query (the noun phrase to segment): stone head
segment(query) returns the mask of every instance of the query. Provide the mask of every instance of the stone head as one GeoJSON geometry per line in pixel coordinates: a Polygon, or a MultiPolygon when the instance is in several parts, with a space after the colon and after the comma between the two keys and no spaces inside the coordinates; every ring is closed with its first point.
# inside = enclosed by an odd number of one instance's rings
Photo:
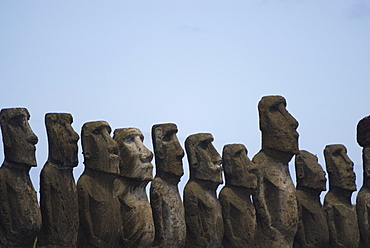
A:
{"type": "Polygon", "coordinates": [[[259,114],[260,122],[260,129],[262,133],[262,149],[275,151],[279,153],[283,153],[291,155],[289,161],[292,156],[298,153],[298,139],[299,135],[297,131],[298,123],[294,117],[287,111],[286,106],[286,100],[281,96],[263,96],[258,105],[259,114]]]}
{"type": "Polygon", "coordinates": [[[247,150],[245,146],[241,144],[230,144],[224,146],[222,156],[222,160],[225,177],[227,186],[228,184],[249,189],[253,189],[253,190],[257,189],[257,176],[249,172],[253,167],[251,162],[247,155],[247,150]]]}
{"type": "Polygon", "coordinates": [[[81,138],[82,142],[82,146],[84,158],[84,163],[87,168],[98,171],[115,174],[119,174],[119,167],[120,159],[118,153],[118,148],[117,144],[110,135],[111,131],[111,128],[107,122],[103,121],[96,121],[94,122],[89,122],[84,124],[82,128],[81,138]]]}
{"type": "Polygon", "coordinates": [[[328,173],[329,177],[329,187],[331,188],[335,187],[350,191],[356,191],[355,177],[356,179],[355,174],[353,170],[353,163],[350,159],[347,154],[347,150],[345,146],[340,144],[334,145],[327,145],[324,150],[324,154],[326,165],[326,169],[328,173]]]}
{"type": "Polygon", "coordinates": [[[49,151],[49,156],[48,161],[53,163],[61,167],[74,167],[78,165],[78,148],[77,143],[79,139],[79,135],[75,132],[71,125],[73,121],[72,115],[67,113],[49,113],[45,115],[45,123],[48,137],[49,151]]]}
{"type": "Polygon", "coordinates": [[[154,151],[156,167],[157,172],[163,172],[171,174],[177,177],[181,177],[184,173],[182,160],[184,156],[184,151],[179,142],[176,135],[178,131],[176,124],[168,123],[170,124],[163,124],[153,125],[152,130],[152,139],[154,151]]]}
{"type": "Polygon", "coordinates": [[[153,179],[153,166],[151,162],[153,158],[153,154],[143,143],[144,137],[142,133],[139,129],[135,128],[124,128],[120,129],[116,129],[114,132],[114,139],[118,145],[121,158],[121,171],[120,175],[124,177],[130,178],[139,181],[148,182],[153,179]]]}
{"type": "Polygon", "coordinates": [[[358,144],[362,147],[370,147],[370,116],[367,116],[358,122],[357,129],[357,140],[358,144]]]}
{"type": "Polygon", "coordinates": [[[300,150],[298,155],[296,155],[295,160],[296,177],[297,181],[297,187],[311,188],[315,190],[324,191],[326,190],[326,174],[322,168],[322,167],[318,162],[318,158],[314,155],[304,150],[300,150]]]}
{"type": "Polygon", "coordinates": [[[28,122],[30,115],[26,108],[10,108],[8,109],[2,109],[0,113],[0,118],[4,147],[5,161],[16,164],[22,165],[28,167],[34,167],[38,164],[36,162],[35,151],[35,144],[37,144],[38,140],[37,136],[33,132],[28,122]]]}
{"type": "Polygon", "coordinates": [[[222,168],[221,166],[222,160],[215,148],[212,144],[213,138],[212,134],[208,133],[197,133],[199,134],[189,135],[185,141],[185,147],[187,155],[190,168],[190,179],[197,179],[211,182],[218,185],[223,183],[222,174],[222,168]]]}

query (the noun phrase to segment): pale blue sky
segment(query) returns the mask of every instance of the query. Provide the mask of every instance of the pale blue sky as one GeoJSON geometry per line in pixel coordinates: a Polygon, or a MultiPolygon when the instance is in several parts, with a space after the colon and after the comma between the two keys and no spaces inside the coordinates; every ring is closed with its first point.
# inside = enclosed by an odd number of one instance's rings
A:
{"type": "MultiPolygon", "coordinates": [[[[248,148],[250,159],[260,150],[257,104],[263,95],[282,95],[287,99],[289,112],[299,121],[300,147],[317,155],[324,168],[323,149],[328,144],[342,143],[347,147],[350,158],[355,162],[358,190],[362,184],[362,172],[361,149],[356,142],[356,126],[358,121],[370,113],[370,2],[363,0],[327,0],[229,1],[210,0],[168,1],[159,0],[153,1],[15,1],[5,0],[0,2],[0,82],[1,86],[0,107],[27,107],[31,115],[30,125],[39,138],[37,149],[38,167],[30,170],[34,186],[38,190],[38,175],[47,158],[47,139],[44,124],[44,114],[51,112],[68,112],[74,116],[73,128],[79,133],[84,122],[105,119],[113,128],[134,127],[141,129],[145,136],[145,144],[152,150],[150,131],[152,124],[171,122],[177,123],[179,130],[178,136],[182,145],[188,135],[200,132],[209,132],[214,135],[216,148],[221,154],[223,145],[230,143],[242,143],[248,148]]],[[[83,159],[80,153],[80,165],[74,170],[77,178],[83,170],[83,159]]],[[[188,178],[186,173],[181,182],[181,191],[188,178]]],[[[184,158],[184,168],[189,166],[184,158]]]]}

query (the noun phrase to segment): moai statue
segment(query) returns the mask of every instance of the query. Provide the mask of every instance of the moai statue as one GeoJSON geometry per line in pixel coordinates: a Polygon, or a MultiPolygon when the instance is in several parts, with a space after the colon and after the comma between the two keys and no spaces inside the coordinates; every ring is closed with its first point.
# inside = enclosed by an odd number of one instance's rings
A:
{"type": "Polygon", "coordinates": [[[182,160],[184,156],[184,151],[179,143],[176,134],[178,131],[176,124],[160,124],[152,126],[152,140],[154,149],[156,169],[156,176],[151,184],[150,195],[152,209],[155,228],[155,237],[153,246],[162,248],[175,247],[181,248],[185,246],[186,230],[184,207],[178,189],[178,184],[181,178],[184,173],[182,160]]]}
{"type": "Polygon", "coordinates": [[[326,215],[329,231],[330,247],[335,248],[343,247],[351,248],[358,247],[360,236],[356,212],[351,203],[351,196],[354,191],[356,191],[355,176],[353,169],[353,162],[348,158],[346,146],[337,144],[339,145],[327,145],[324,152],[326,167],[329,177],[329,191],[326,195],[324,201],[324,208],[326,215]]]}
{"type": "Polygon", "coordinates": [[[258,242],[261,247],[287,248],[293,246],[294,237],[297,231],[298,217],[298,210],[296,198],[296,191],[289,172],[288,163],[294,155],[299,152],[298,145],[298,135],[297,131],[298,123],[294,118],[286,109],[286,100],[280,96],[264,96],[260,101],[258,105],[260,124],[260,129],[262,133],[262,148],[259,153],[254,156],[253,161],[258,169],[258,182],[257,191],[253,198],[256,210],[258,227],[258,242]]]}
{"type": "Polygon", "coordinates": [[[37,247],[49,248],[68,247],[76,247],[79,224],[78,207],[78,200],[77,189],[73,175],[73,167],[78,166],[78,148],[77,143],[79,139],[78,135],[73,129],[71,125],[73,119],[71,114],[63,113],[49,113],[45,115],[45,123],[48,137],[49,149],[49,157],[40,174],[40,206],[42,217],[42,225],[40,234],[38,236],[37,247]]]}
{"type": "Polygon", "coordinates": [[[226,184],[221,191],[219,197],[222,208],[222,213],[225,231],[222,243],[223,248],[231,248],[258,247],[256,236],[257,232],[256,212],[253,204],[251,200],[251,196],[255,191],[257,187],[257,176],[249,172],[253,170],[253,166],[247,155],[247,150],[243,144],[231,144],[229,145],[225,145],[223,149],[222,160],[226,182],[226,184]]]}
{"type": "Polygon", "coordinates": [[[329,242],[329,232],[324,209],[320,201],[320,195],[322,191],[326,191],[326,180],[325,173],[320,165],[316,156],[302,149],[295,158],[295,163],[297,187],[297,191],[296,193],[298,205],[298,230],[294,242],[294,248],[311,248],[315,247],[320,248],[326,248],[330,247],[329,242]]]}
{"type": "Polygon", "coordinates": [[[111,129],[108,123],[104,121],[96,121],[83,124],[81,136],[85,168],[83,173],[80,177],[77,184],[80,225],[78,236],[78,243],[77,247],[82,248],[96,247],[103,248],[108,248],[121,247],[120,240],[122,236],[122,223],[120,220],[120,208],[118,199],[113,196],[113,186],[114,180],[119,173],[119,165],[120,161],[117,144],[110,136],[111,129]]]}
{"type": "Polygon", "coordinates": [[[5,159],[0,170],[0,247],[11,247],[32,248],[34,244],[36,237],[40,230],[41,226],[41,214],[35,190],[30,179],[29,172],[31,168],[36,166],[35,145],[38,141],[38,139],[31,129],[28,122],[30,115],[27,109],[23,108],[12,108],[8,109],[2,109],[0,115],[0,121],[3,139],[5,159]]]}
{"type": "Polygon", "coordinates": [[[360,248],[366,248],[370,247],[370,115],[360,120],[357,126],[357,141],[360,146],[363,147],[362,155],[363,161],[363,185],[360,190],[357,196],[356,205],[356,210],[358,219],[358,223],[360,232],[360,248]]]}
{"type": "Polygon", "coordinates": [[[188,136],[185,142],[185,147],[188,159],[190,170],[190,178],[184,189],[184,198],[185,216],[187,232],[186,239],[186,247],[191,248],[220,248],[224,232],[221,206],[216,194],[216,190],[219,185],[223,183],[222,174],[222,169],[220,165],[222,161],[220,156],[212,144],[213,136],[208,133],[200,133],[188,136]]]}
{"type": "Polygon", "coordinates": [[[115,196],[120,200],[121,216],[121,222],[123,226],[123,247],[127,248],[142,247],[140,248],[152,247],[154,239],[154,225],[151,206],[146,193],[146,186],[153,178],[152,172],[154,167],[151,163],[154,155],[143,144],[144,137],[140,130],[135,128],[123,128],[114,130],[114,139],[118,144],[121,160],[120,171],[120,175],[115,182],[115,196]]]}

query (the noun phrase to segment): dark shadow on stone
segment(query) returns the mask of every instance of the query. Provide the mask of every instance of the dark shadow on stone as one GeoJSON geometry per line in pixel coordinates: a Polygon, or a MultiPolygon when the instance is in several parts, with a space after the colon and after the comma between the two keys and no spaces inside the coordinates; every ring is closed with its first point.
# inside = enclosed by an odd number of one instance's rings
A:
{"type": "Polygon", "coordinates": [[[360,248],[365,248],[370,247],[370,115],[360,120],[357,126],[357,141],[359,145],[363,147],[362,155],[363,161],[363,185],[360,190],[357,196],[356,203],[356,209],[358,221],[360,232],[360,248]]]}

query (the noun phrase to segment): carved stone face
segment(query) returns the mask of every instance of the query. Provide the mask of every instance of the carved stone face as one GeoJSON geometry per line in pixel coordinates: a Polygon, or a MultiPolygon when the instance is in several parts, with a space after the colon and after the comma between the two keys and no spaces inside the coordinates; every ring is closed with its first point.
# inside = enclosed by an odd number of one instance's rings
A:
{"type": "Polygon", "coordinates": [[[222,174],[222,168],[221,166],[222,160],[220,156],[212,144],[213,138],[212,134],[206,133],[201,133],[197,134],[191,135],[185,140],[185,146],[188,158],[191,173],[190,177],[201,180],[212,182],[218,185],[223,183],[222,174]]]}
{"type": "Polygon", "coordinates": [[[0,114],[1,122],[1,126],[4,145],[5,161],[13,163],[19,164],[30,167],[37,165],[36,161],[35,152],[35,144],[37,144],[38,140],[37,136],[33,132],[28,122],[30,116],[28,110],[24,108],[13,108],[9,109],[2,109],[0,114]]]}
{"type": "Polygon", "coordinates": [[[59,166],[64,167],[74,167],[78,165],[78,148],[77,143],[79,139],[79,135],[75,132],[71,125],[73,121],[72,115],[65,113],[49,113],[45,115],[45,123],[47,131],[48,136],[49,150],[49,161],[59,166]]]}
{"type": "Polygon", "coordinates": [[[223,154],[222,158],[224,171],[227,185],[229,184],[250,189],[257,189],[257,176],[249,172],[251,168],[252,163],[247,155],[247,150],[244,145],[240,144],[231,144],[229,145],[225,145],[223,149],[223,154]]]}
{"type": "Polygon", "coordinates": [[[262,149],[266,148],[294,155],[298,153],[298,139],[299,135],[297,131],[298,123],[295,119],[286,109],[286,101],[283,97],[279,96],[264,96],[260,101],[258,106],[260,121],[260,129],[262,133],[262,149]]]}
{"type": "Polygon", "coordinates": [[[176,134],[178,131],[176,124],[160,124],[152,126],[152,138],[155,156],[156,166],[157,171],[161,171],[172,174],[180,178],[184,173],[182,160],[184,156],[184,151],[181,146],[177,138],[176,134]]]}
{"type": "Polygon", "coordinates": [[[298,186],[305,187],[322,191],[326,191],[326,182],[327,180],[325,176],[326,174],[318,162],[318,158],[314,155],[306,151],[302,150],[296,155],[295,162],[297,181],[298,186]]]}
{"type": "Polygon", "coordinates": [[[82,128],[82,144],[84,159],[84,163],[86,167],[94,170],[101,171],[107,173],[119,174],[119,167],[120,159],[118,155],[118,148],[117,144],[110,135],[111,129],[108,123],[104,121],[97,121],[95,122],[89,122],[84,124],[82,128]]]}
{"type": "Polygon", "coordinates": [[[353,163],[348,156],[347,153],[346,147],[342,145],[329,145],[324,149],[324,153],[326,164],[327,170],[329,175],[329,179],[330,187],[334,187],[341,188],[346,190],[355,191],[356,189],[355,178],[355,174],[353,170],[353,163]]]}
{"type": "Polygon", "coordinates": [[[151,162],[153,158],[153,154],[143,143],[144,137],[140,130],[135,128],[124,128],[120,129],[116,129],[114,132],[114,139],[118,144],[121,158],[122,162],[121,167],[121,171],[120,175],[129,178],[140,181],[151,181],[153,178],[152,171],[153,173],[153,166],[151,162]]]}

